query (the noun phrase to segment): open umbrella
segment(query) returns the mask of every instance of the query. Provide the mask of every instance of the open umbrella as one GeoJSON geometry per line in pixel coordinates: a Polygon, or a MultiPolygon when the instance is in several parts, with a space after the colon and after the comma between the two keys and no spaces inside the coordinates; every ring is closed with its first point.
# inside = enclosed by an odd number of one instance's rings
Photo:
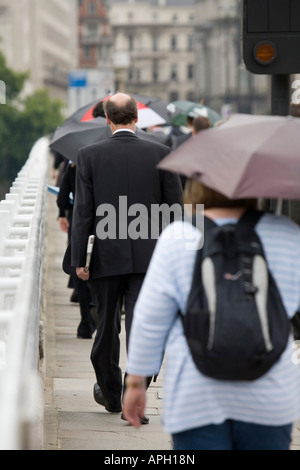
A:
{"type": "MultiPolygon", "coordinates": [[[[110,128],[107,124],[105,119],[101,117],[96,117],[98,118],[88,121],[82,122],[78,122],[69,118],[59,127],[57,128],[52,137],[49,145],[52,150],[59,153],[76,164],[78,151],[83,147],[93,143],[99,142],[112,136],[110,128]]],[[[137,136],[146,140],[157,142],[158,140],[154,135],[137,128],[136,131],[137,136]]]]}
{"type": "Polygon", "coordinates": [[[221,116],[217,112],[206,106],[192,101],[184,100],[172,101],[174,102],[169,103],[168,108],[169,113],[170,117],[170,123],[175,126],[186,126],[186,121],[188,116],[194,118],[200,116],[204,116],[209,118],[213,127],[216,122],[222,120],[221,116]]]}
{"type": "MultiPolygon", "coordinates": [[[[136,100],[138,109],[138,118],[137,127],[142,128],[142,129],[158,125],[163,125],[168,123],[169,118],[169,114],[167,108],[168,104],[162,100],[158,98],[144,95],[136,94],[130,94],[136,100]]],[[[76,111],[76,116],[83,122],[87,122],[94,119],[93,116],[93,111],[96,105],[100,102],[104,102],[108,100],[112,95],[108,95],[98,100],[94,101],[76,111]]]]}
{"type": "Polygon", "coordinates": [[[99,134],[102,129],[106,129],[107,125],[106,121],[103,117],[99,117],[89,122],[82,122],[69,118],[60,126],[56,129],[50,140],[50,144],[49,145],[52,150],[62,155],[66,158],[73,161],[75,159],[79,149],[84,146],[92,142],[99,134]]]}
{"type": "Polygon", "coordinates": [[[300,148],[299,144],[300,124],[300,118],[276,116],[264,116],[236,114],[229,118],[227,122],[215,128],[202,131],[190,139],[160,162],[158,168],[178,173],[194,179],[232,199],[247,198],[294,199],[300,199],[300,148]]]}
{"type": "MultiPolygon", "coordinates": [[[[50,141],[50,148],[55,151],[61,154],[75,163],[77,155],[79,149],[91,143],[100,141],[111,136],[111,132],[107,125],[105,118],[100,113],[96,119],[93,115],[96,106],[98,107],[100,102],[105,102],[111,95],[107,96],[89,103],[76,111],[64,121],[62,125],[56,129],[50,141]]],[[[146,140],[156,141],[160,140],[149,133],[141,129],[166,123],[168,118],[167,103],[160,99],[143,95],[132,94],[136,100],[138,105],[138,120],[136,132],[138,136],[146,140]]]]}

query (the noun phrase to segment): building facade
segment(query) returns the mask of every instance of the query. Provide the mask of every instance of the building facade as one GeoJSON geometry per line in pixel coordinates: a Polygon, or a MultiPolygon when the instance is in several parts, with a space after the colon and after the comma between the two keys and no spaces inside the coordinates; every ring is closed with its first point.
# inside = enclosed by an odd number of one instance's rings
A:
{"type": "Polygon", "coordinates": [[[195,45],[197,86],[196,99],[203,99],[212,107],[221,111],[226,116],[227,112],[255,113],[260,114],[268,113],[270,109],[270,78],[265,75],[255,75],[248,72],[245,67],[242,58],[242,0],[197,0],[196,7],[195,45]]]}
{"type": "Polygon", "coordinates": [[[80,69],[95,68],[103,69],[112,67],[112,58],[113,38],[107,11],[108,5],[106,0],[78,0],[78,32],[79,38],[78,43],[79,47],[78,56],[78,66],[80,69]]]}
{"type": "Polygon", "coordinates": [[[167,101],[172,101],[178,99],[193,99],[195,94],[195,56],[193,48],[193,39],[195,24],[195,0],[136,0],[132,1],[120,0],[110,0],[109,16],[114,38],[114,63],[119,89],[123,88],[130,92],[137,92],[147,95],[155,95],[167,101]]]}
{"type": "Polygon", "coordinates": [[[0,0],[0,48],[4,53],[9,67],[17,71],[29,71],[30,77],[26,85],[25,93],[31,93],[38,88],[45,87],[49,89],[51,97],[57,97],[67,104],[68,88],[68,72],[77,66],[77,4],[76,0],[63,1],[59,0],[0,0]]]}
{"type": "Polygon", "coordinates": [[[263,113],[269,111],[269,78],[265,76],[256,76],[248,72],[244,66],[241,53],[241,38],[242,0],[110,0],[110,20],[114,38],[114,62],[118,85],[130,92],[137,92],[158,96],[167,101],[180,100],[202,101],[224,115],[233,112],[248,112],[263,113]]]}

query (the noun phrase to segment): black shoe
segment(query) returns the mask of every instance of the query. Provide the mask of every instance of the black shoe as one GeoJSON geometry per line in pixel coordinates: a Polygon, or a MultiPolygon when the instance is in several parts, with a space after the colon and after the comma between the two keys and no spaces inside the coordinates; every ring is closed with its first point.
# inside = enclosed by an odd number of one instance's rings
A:
{"type": "Polygon", "coordinates": [[[99,404],[105,407],[105,408],[108,412],[115,413],[119,413],[122,411],[121,400],[119,405],[115,405],[111,406],[104,397],[102,392],[98,384],[97,383],[94,385],[94,389],[93,393],[95,401],[99,404]]]}
{"type": "Polygon", "coordinates": [[[85,322],[81,321],[78,327],[77,332],[77,337],[81,339],[92,339],[92,334],[93,332],[91,326],[88,322],[85,322]]]}
{"type": "MultiPolygon", "coordinates": [[[[140,421],[142,425],[150,424],[149,423],[149,417],[145,416],[144,415],[141,419],[140,417],[140,421]]],[[[121,417],[121,419],[125,421],[127,421],[122,412],[121,417]]]]}

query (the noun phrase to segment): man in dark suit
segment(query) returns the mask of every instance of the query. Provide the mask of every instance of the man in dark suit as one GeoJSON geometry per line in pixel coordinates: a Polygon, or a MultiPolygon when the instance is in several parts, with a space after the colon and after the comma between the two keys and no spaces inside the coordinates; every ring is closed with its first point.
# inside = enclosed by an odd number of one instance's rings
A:
{"type": "MultiPolygon", "coordinates": [[[[76,195],[73,213],[73,221],[71,242],[72,254],[72,266],[76,267],[77,275],[83,280],[88,281],[97,304],[99,323],[91,354],[91,360],[95,371],[97,382],[94,387],[94,399],[110,412],[122,412],[122,373],[119,366],[121,318],[120,308],[124,299],[125,312],[126,347],[128,345],[134,307],[139,293],[157,240],[150,235],[153,225],[152,208],[164,204],[168,206],[176,205],[182,207],[182,187],[178,175],[156,169],[157,163],[170,152],[170,148],[159,143],[146,141],[137,137],[134,131],[138,118],[136,101],[128,95],[118,92],[105,103],[106,118],[113,135],[102,142],[90,145],[80,150],[77,161],[76,195]],[[90,234],[96,234],[90,270],[85,273],[86,251],[87,241],[90,234]],[[138,210],[142,213],[137,222],[138,210]]],[[[149,422],[145,416],[144,423],[149,422]]],[[[159,233],[162,227],[160,223],[159,233]]]]}

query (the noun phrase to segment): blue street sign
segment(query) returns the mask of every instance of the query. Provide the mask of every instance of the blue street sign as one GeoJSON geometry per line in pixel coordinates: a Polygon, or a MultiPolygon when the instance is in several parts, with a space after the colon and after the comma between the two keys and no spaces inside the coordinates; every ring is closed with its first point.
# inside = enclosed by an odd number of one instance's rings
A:
{"type": "Polygon", "coordinates": [[[86,87],[87,85],[87,77],[86,73],[82,74],[78,73],[70,73],[69,76],[69,86],[72,87],[79,88],[86,87]]]}

